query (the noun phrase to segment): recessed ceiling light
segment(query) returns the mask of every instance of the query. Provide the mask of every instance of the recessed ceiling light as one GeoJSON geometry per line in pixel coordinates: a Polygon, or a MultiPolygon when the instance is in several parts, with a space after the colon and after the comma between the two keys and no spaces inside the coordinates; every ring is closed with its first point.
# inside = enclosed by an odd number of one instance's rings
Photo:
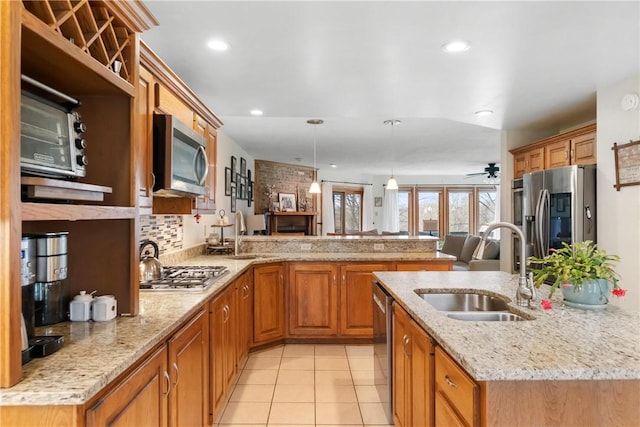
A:
{"type": "Polygon", "coordinates": [[[462,40],[454,40],[447,43],[442,46],[443,50],[448,53],[458,53],[463,52],[469,50],[471,46],[469,42],[462,40]]]}
{"type": "Polygon", "coordinates": [[[254,109],[250,111],[250,114],[254,116],[261,116],[263,115],[263,111],[256,109],[254,109]]]}
{"type": "Polygon", "coordinates": [[[330,167],[333,168],[337,168],[337,165],[332,163],[331,165],[330,163],[330,167]]]}
{"type": "Polygon", "coordinates": [[[212,40],[207,43],[208,47],[213,50],[218,51],[225,51],[229,49],[230,45],[226,42],[222,40],[212,40]]]}
{"type": "Polygon", "coordinates": [[[475,115],[480,117],[484,116],[488,116],[493,114],[494,112],[491,110],[480,110],[475,112],[475,115]]]}

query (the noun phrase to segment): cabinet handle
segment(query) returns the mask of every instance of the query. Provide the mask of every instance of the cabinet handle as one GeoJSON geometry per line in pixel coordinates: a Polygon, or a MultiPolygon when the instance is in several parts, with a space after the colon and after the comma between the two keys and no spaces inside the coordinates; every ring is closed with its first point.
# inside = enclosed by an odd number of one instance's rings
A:
{"type": "Polygon", "coordinates": [[[403,337],[403,348],[405,355],[410,356],[410,352],[407,351],[407,345],[408,345],[410,340],[409,336],[405,334],[403,337]]]}
{"type": "Polygon", "coordinates": [[[179,370],[176,362],[174,362],[173,365],[173,367],[176,373],[176,380],[173,386],[176,388],[179,382],[179,370]]]}
{"type": "Polygon", "coordinates": [[[459,386],[452,381],[448,375],[445,375],[445,380],[448,385],[453,388],[457,388],[459,386]]]}
{"type": "Polygon", "coordinates": [[[336,275],[333,275],[333,280],[335,285],[337,283],[337,279],[336,275]]]}
{"type": "Polygon", "coordinates": [[[171,382],[170,377],[167,371],[164,371],[163,375],[166,381],[167,385],[166,389],[166,393],[164,395],[165,397],[168,396],[171,391],[171,382]]]}
{"type": "Polygon", "coordinates": [[[226,323],[229,319],[229,309],[228,305],[225,305],[223,308],[223,323],[226,323]]]}
{"type": "Polygon", "coordinates": [[[346,274],[343,274],[342,278],[342,282],[346,284],[346,274]]]}

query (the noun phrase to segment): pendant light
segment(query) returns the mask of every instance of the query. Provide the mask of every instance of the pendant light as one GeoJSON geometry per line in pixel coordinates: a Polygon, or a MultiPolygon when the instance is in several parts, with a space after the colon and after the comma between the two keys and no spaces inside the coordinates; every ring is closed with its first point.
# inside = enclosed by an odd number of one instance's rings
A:
{"type": "Polygon", "coordinates": [[[393,173],[393,165],[395,161],[394,151],[393,138],[393,127],[400,124],[402,122],[399,120],[384,120],[384,124],[391,126],[391,136],[390,140],[391,152],[391,158],[392,162],[391,175],[386,185],[386,189],[391,190],[398,190],[398,185],[393,173]]]}
{"type": "Polygon", "coordinates": [[[314,151],[313,157],[314,161],[313,166],[313,170],[314,178],[309,190],[309,194],[317,194],[322,193],[318,182],[317,181],[316,156],[316,126],[322,124],[323,124],[323,120],[319,119],[311,119],[306,122],[314,126],[313,134],[314,133],[313,145],[314,151]]]}

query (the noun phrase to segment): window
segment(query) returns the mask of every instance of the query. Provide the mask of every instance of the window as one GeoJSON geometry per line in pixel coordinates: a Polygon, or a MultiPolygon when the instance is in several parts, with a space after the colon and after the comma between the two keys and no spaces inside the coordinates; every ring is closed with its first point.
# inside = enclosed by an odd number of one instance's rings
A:
{"type": "Polygon", "coordinates": [[[418,222],[417,226],[418,234],[422,235],[439,236],[440,232],[439,229],[441,222],[441,218],[440,211],[442,191],[434,190],[422,190],[418,189],[417,196],[418,208],[417,210],[418,222]]]}
{"type": "Polygon", "coordinates": [[[334,188],[333,195],[335,230],[336,233],[344,234],[355,233],[362,231],[362,207],[363,188],[334,188]]]}
{"type": "MultiPolygon", "coordinates": [[[[499,192],[495,186],[449,187],[419,187],[402,187],[398,190],[400,222],[400,231],[412,235],[423,235],[441,237],[445,234],[478,234],[482,226],[498,220],[499,206],[499,192]]],[[[499,233],[494,233],[492,237],[499,238],[499,233]]]]}

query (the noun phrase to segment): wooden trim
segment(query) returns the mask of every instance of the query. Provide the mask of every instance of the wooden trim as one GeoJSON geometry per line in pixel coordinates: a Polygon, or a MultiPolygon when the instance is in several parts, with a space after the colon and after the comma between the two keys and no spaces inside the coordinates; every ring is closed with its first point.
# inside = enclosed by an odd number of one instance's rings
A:
{"type": "Polygon", "coordinates": [[[508,150],[513,156],[530,150],[534,148],[542,148],[551,143],[554,143],[562,140],[569,139],[589,133],[596,132],[597,128],[597,124],[594,123],[586,126],[582,127],[563,133],[562,133],[527,144],[526,145],[508,150]]]}
{"type": "Polygon", "coordinates": [[[180,78],[177,74],[170,69],[150,47],[141,40],[140,45],[140,64],[148,69],[154,76],[154,78],[184,102],[194,111],[216,129],[221,127],[223,123],[197,96],[180,78]]]}
{"type": "Polygon", "coordinates": [[[20,99],[20,41],[21,3],[1,1],[0,6],[0,68],[0,103],[2,110],[0,117],[0,180],[0,387],[11,387],[20,381],[22,372],[21,365],[21,341],[15,337],[21,337],[21,282],[19,261],[21,230],[20,187],[16,184],[20,178],[20,137],[19,133],[20,99]]]}
{"type": "Polygon", "coordinates": [[[107,1],[103,2],[104,6],[111,10],[130,28],[137,32],[144,32],[160,24],[155,17],[142,1],[136,0],[131,0],[127,1],[107,1]]]}
{"type": "Polygon", "coordinates": [[[130,207],[87,205],[56,204],[40,203],[22,203],[22,221],[29,221],[52,220],[66,220],[70,221],[81,220],[123,219],[133,219],[137,214],[136,208],[130,207]]]}

